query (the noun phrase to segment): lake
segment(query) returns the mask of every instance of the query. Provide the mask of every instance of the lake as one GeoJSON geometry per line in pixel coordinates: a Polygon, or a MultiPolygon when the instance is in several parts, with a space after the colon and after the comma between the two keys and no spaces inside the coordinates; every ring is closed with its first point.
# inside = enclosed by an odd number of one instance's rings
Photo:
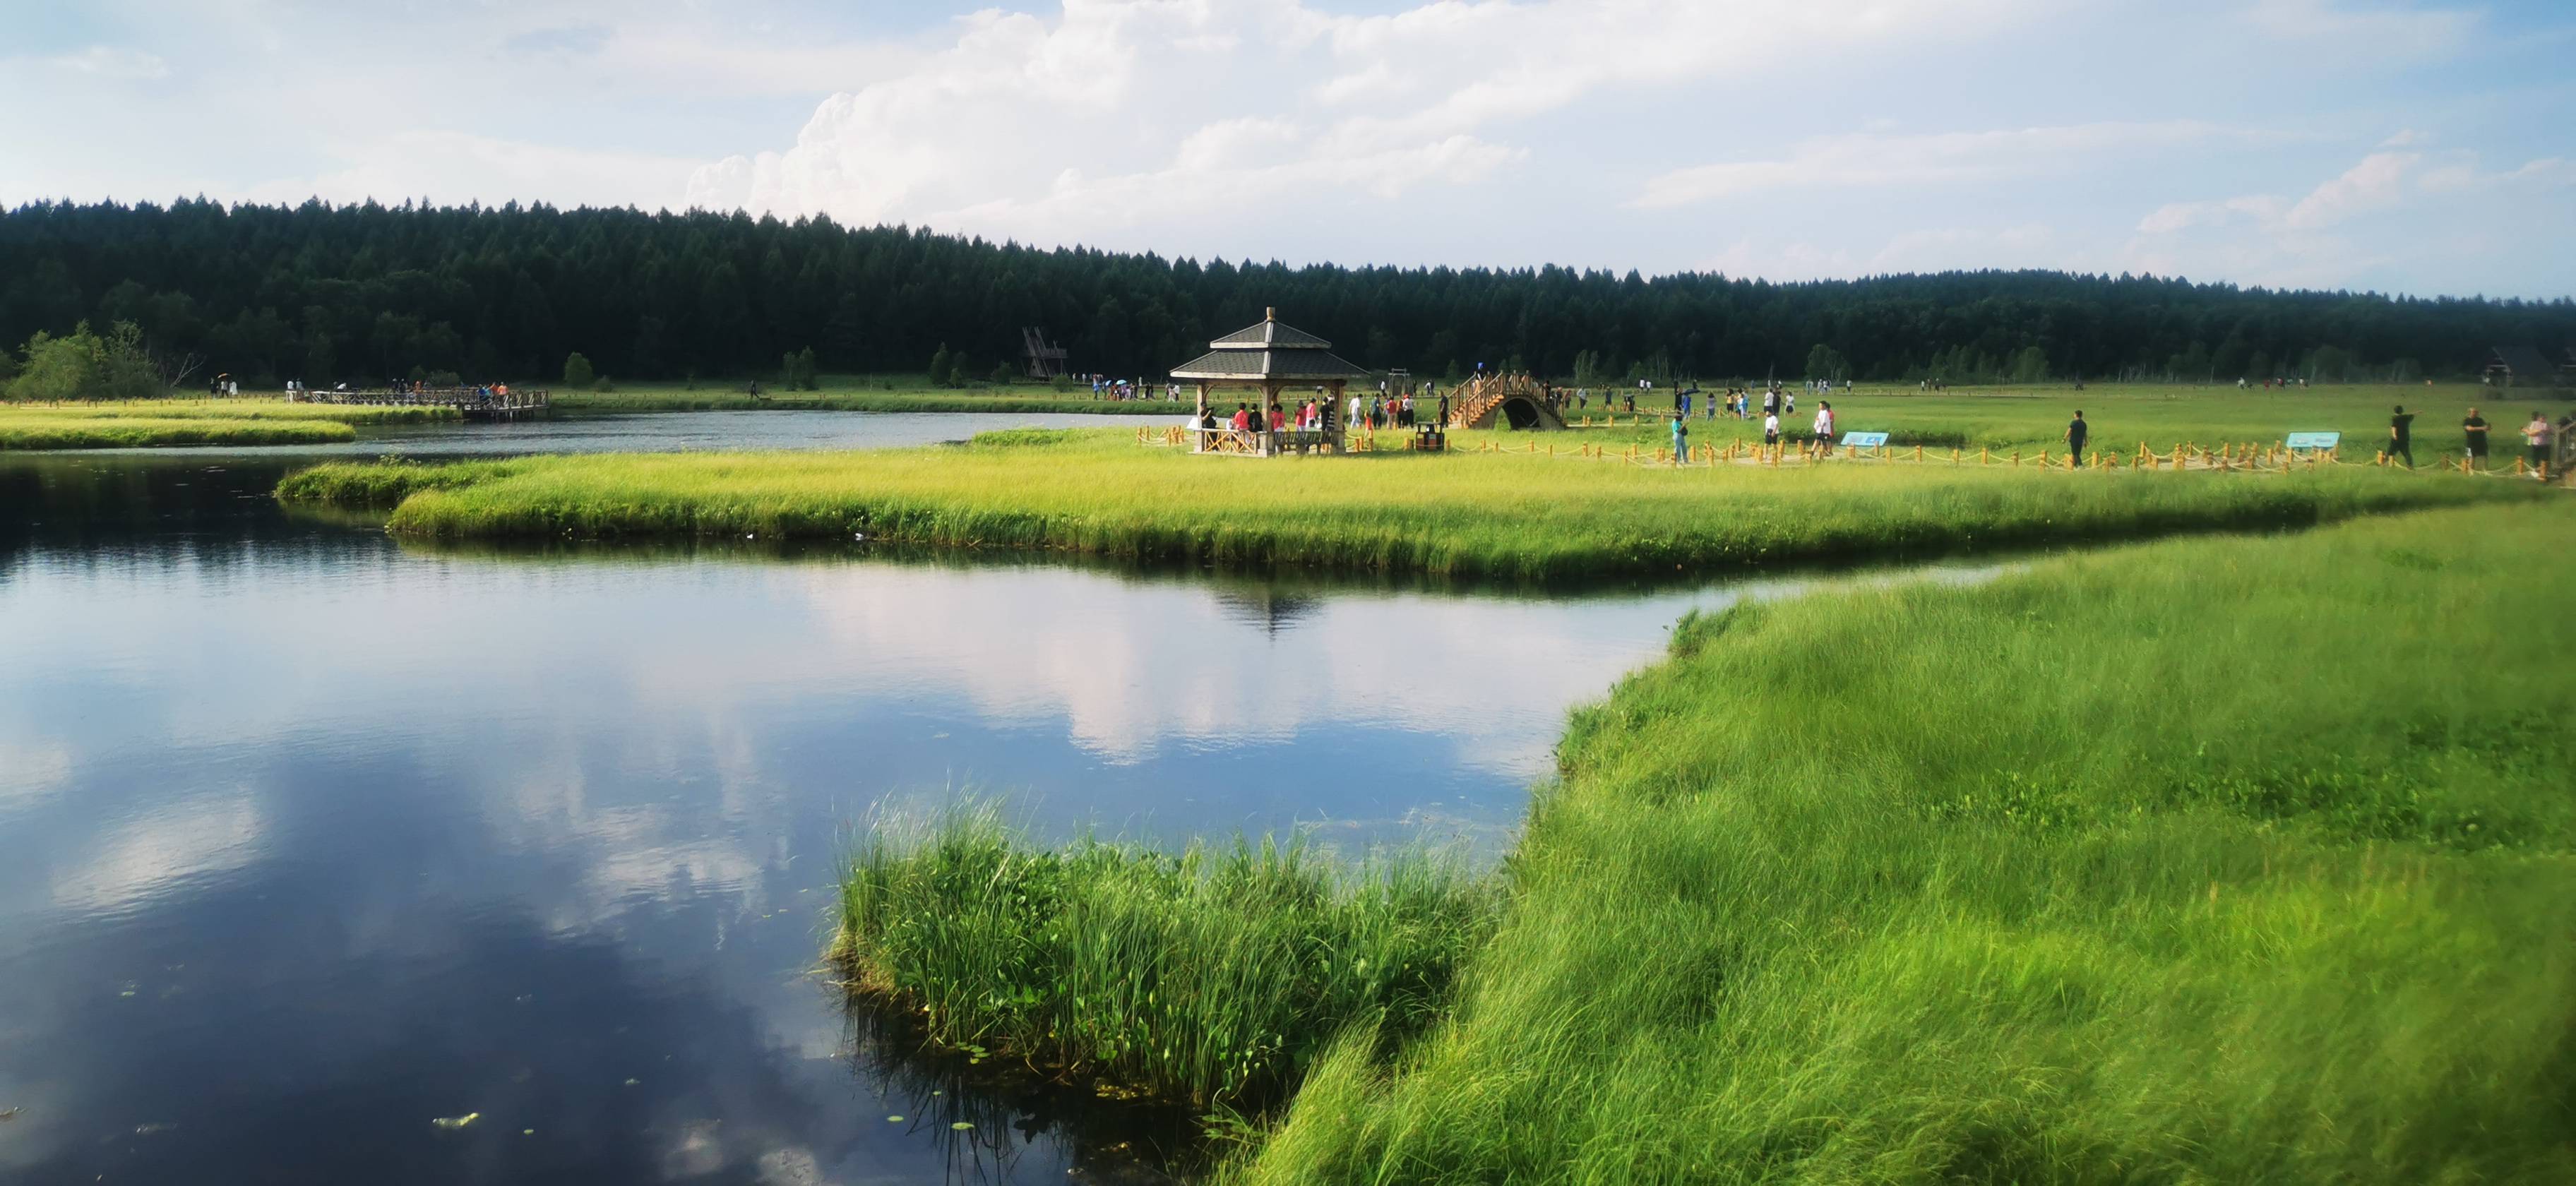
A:
{"type": "Polygon", "coordinates": [[[33,1182],[816,1183],[1148,1181],[1179,1125],[972,1071],[871,1036],[816,970],[838,854],[872,817],[986,796],[1049,838],[1082,828],[1172,840],[1302,828],[1341,847],[1428,840],[1488,861],[1508,846],[1568,709],[1653,657],[1684,610],[1869,575],[1541,596],[877,552],[724,545],[475,552],[408,547],[362,518],[287,514],[267,494],[282,473],[317,457],[616,449],[844,447],[932,442],[1002,425],[1140,422],[1123,418],[740,412],[392,430],[329,448],[0,455],[0,1115],[0,1177],[33,1182]]]}

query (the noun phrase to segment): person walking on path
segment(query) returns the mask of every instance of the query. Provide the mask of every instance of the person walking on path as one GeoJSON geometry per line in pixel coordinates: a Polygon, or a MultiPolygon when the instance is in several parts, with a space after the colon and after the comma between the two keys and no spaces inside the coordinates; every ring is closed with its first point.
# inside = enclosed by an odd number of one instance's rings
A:
{"type": "Polygon", "coordinates": [[[2490,426],[2475,407],[2471,407],[2463,423],[2467,457],[2474,468],[2484,469],[2488,452],[2490,426]]]}
{"type": "Polygon", "coordinates": [[[2389,455],[2392,460],[2402,456],[2408,469],[2415,468],[2411,450],[2411,425],[2414,415],[2406,413],[2401,405],[2396,405],[2390,423],[2390,440],[2389,455]]]}
{"type": "Polygon", "coordinates": [[[2521,430],[2527,445],[2530,465],[2536,474],[2544,471],[2551,457],[2551,440],[2552,426],[2542,411],[2534,410],[2531,421],[2521,430]]]}
{"type": "Polygon", "coordinates": [[[1821,401],[1814,420],[1813,431],[1821,451],[1826,456],[1831,456],[1835,437],[1835,416],[1830,401],[1821,401]]]}
{"type": "Polygon", "coordinates": [[[2076,410],[2072,420],[2066,430],[2065,439],[2070,451],[2072,463],[2078,467],[2082,464],[2085,445],[2089,435],[2089,428],[2081,410],[2076,410]]]}
{"type": "Polygon", "coordinates": [[[1780,436],[1779,418],[1775,411],[1766,411],[1763,422],[1764,442],[1766,447],[1778,445],[1780,436]]]}
{"type": "Polygon", "coordinates": [[[1686,443],[1689,430],[1687,426],[1687,412],[1676,411],[1673,416],[1671,426],[1674,464],[1678,466],[1686,463],[1686,443]]]}

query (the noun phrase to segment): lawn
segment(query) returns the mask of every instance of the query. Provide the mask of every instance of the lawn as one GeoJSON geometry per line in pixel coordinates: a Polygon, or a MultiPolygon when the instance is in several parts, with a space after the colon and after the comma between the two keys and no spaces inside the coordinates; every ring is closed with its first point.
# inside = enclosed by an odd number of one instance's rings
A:
{"type": "Polygon", "coordinates": [[[2330,465],[2311,472],[2067,472],[2029,467],[1839,461],[1820,465],[1663,467],[1575,457],[1569,437],[1562,455],[1475,452],[1472,433],[1450,454],[1385,452],[1261,462],[1137,444],[1130,432],[1026,430],[980,436],[971,445],[876,451],[559,456],[453,466],[365,463],[323,465],[291,476],[278,490],[286,501],[391,506],[395,532],[443,539],[709,536],[836,539],[1079,552],[1130,559],[1544,580],[1699,573],[1761,562],[2111,538],[2207,529],[2300,526],[2378,511],[2543,495],[2532,482],[2330,465]]]}
{"type": "MultiPolygon", "coordinates": [[[[2187,443],[2208,446],[2226,442],[2278,443],[2292,432],[2341,432],[2346,459],[2367,459],[2386,443],[2393,408],[2402,405],[2417,415],[2412,431],[2419,464],[2464,451],[2461,422],[2474,406],[2491,424],[2492,455],[2508,461],[2522,452],[2518,430],[2536,408],[2554,419],[2567,411],[2564,393],[2511,392],[2472,385],[2355,385],[2276,391],[2119,384],[2087,388],[1997,388],[1929,394],[1907,387],[1867,387],[1821,397],[1835,406],[1839,431],[1888,432],[1896,445],[2064,452],[2064,433],[2075,411],[2082,410],[2090,427],[2090,448],[2133,453],[2142,442],[2159,453],[2187,443]]],[[[1604,427],[1612,417],[1597,406],[1569,414],[1578,425],[1588,413],[1594,425],[1582,435],[1668,442],[1667,420],[1616,413],[1617,429],[1604,427]]],[[[1699,416],[1699,401],[1689,422],[1694,444],[1760,439],[1759,391],[1751,421],[1699,416]]],[[[1819,397],[1800,391],[1795,414],[1782,417],[1783,429],[1803,438],[1809,432],[1819,397]]],[[[1638,411],[1671,412],[1671,395],[1660,392],[1638,411]]]]}

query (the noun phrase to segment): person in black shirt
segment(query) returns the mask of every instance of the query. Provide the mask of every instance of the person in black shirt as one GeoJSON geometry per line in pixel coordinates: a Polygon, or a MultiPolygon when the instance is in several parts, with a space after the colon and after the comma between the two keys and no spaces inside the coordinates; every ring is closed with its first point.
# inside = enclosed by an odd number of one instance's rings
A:
{"type": "Polygon", "coordinates": [[[2411,450],[2411,422],[2415,416],[2404,412],[2403,406],[2395,406],[2390,425],[2390,440],[2389,455],[2392,459],[2402,457],[2409,469],[2415,468],[2411,450]]]}
{"type": "Polygon", "coordinates": [[[2077,467],[2082,464],[2084,450],[2089,430],[2081,411],[2077,410],[2066,431],[2066,441],[2069,447],[2072,461],[2077,467]]]}
{"type": "Polygon", "coordinates": [[[2471,407],[2463,424],[2468,458],[2474,467],[2485,468],[2485,460],[2488,454],[2489,424],[2482,418],[2477,408],[2471,407]]]}

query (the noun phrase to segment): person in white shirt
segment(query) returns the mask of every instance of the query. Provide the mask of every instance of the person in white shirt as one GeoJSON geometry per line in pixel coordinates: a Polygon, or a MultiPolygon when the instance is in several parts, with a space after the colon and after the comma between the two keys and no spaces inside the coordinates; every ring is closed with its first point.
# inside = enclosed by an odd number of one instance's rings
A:
{"type": "Polygon", "coordinates": [[[1813,422],[1813,431],[1821,447],[1829,453],[1835,439],[1835,417],[1829,401],[1823,401],[1820,405],[1813,422]]]}
{"type": "Polygon", "coordinates": [[[1766,412],[1763,422],[1764,442],[1766,446],[1776,445],[1779,441],[1780,427],[1779,417],[1776,413],[1766,412]]]}

